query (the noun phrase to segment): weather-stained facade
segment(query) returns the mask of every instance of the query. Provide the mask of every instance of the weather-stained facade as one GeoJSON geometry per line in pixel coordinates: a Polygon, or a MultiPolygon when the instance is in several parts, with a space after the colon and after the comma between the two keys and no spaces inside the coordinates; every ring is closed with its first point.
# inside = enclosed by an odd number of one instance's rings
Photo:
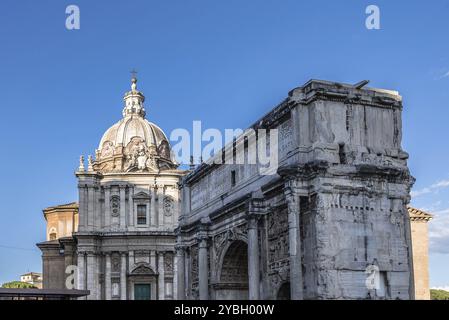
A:
{"type": "Polygon", "coordinates": [[[407,206],[410,200],[410,189],[414,182],[407,166],[408,154],[401,148],[402,132],[402,98],[396,91],[363,88],[366,82],[354,85],[312,80],[301,87],[292,90],[284,101],[253,125],[251,129],[278,129],[279,167],[275,175],[260,175],[257,165],[246,164],[226,165],[206,163],[184,178],[182,186],[183,204],[178,232],[179,258],[178,270],[188,270],[177,280],[182,286],[179,298],[198,299],[413,299],[411,236],[407,206]]]}
{"type": "MultiPolygon", "coordinates": [[[[90,291],[89,299],[125,300],[132,299],[412,299],[425,299],[428,295],[427,225],[430,217],[408,207],[411,188],[414,182],[407,165],[408,154],[402,149],[402,97],[395,91],[365,88],[366,82],[355,85],[313,80],[289,92],[288,97],[251,127],[254,132],[277,130],[277,145],[268,139],[264,142],[269,152],[277,152],[277,167],[270,173],[263,171],[259,163],[215,164],[217,155],[189,171],[179,170],[166,135],[159,127],[146,119],[145,96],[137,90],[137,80],[133,77],[130,91],[125,93],[122,118],[104,133],[94,157],[81,158],[77,172],[79,202],[43,210],[47,223],[47,241],[37,245],[43,252],[44,288],[66,288],[71,284],[77,289],[90,291]],[[76,277],[68,282],[68,270],[75,270],[76,277]]],[[[243,154],[248,155],[254,142],[244,134],[223,149],[234,151],[241,142],[243,154]]]]}

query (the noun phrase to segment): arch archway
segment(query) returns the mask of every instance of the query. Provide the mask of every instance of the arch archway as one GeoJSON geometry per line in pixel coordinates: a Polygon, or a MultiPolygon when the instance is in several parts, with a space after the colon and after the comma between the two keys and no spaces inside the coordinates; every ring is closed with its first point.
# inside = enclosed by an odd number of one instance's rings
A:
{"type": "Polygon", "coordinates": [[[218,278],[218,282],[215,287],[216,293],[216,299],[221,300],[244,300],[248,299],[248,250],[246,242],[240,240],[236,240],[231,243],[226,250],[222,259],[218,278]]]}
{"type": "Polygon", "coordinates": [[[277,300],[291,300],[290,283],[288,282],[284,282],[280,287],[277,294],[277,300]]]}

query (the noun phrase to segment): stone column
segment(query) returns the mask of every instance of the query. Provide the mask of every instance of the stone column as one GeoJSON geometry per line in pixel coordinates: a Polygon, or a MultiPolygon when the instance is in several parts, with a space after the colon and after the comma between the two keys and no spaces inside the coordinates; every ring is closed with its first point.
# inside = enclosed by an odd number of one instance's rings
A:
{"type": "Polygon", "coordinates": [[[95,206],[94,199],[94,188],[93,186],[89,186],[87,187],[88,191],[88,195],[87,212],[88,212],[87,217],[87,225],[88,225],[90,229],[92,229],[94,225],[94,210],[95,206]]]}
{"type": "MultiPolygon", "coordinates": [[[[135,260],[134,255],[134,251],[129,251],[128,254],[128,266],[130,266],[130,268],[134,265],[135,260]]],[[[129,272],[131,273],[132,270],[130,269],[129,272]]]]}
{"type": "Polygon", "coordinates": [[[180,247],[176,249],[176,271],[175,275],[176,279],[177,279],[175,289],[177,286],[177,295],[174,295],[174,299],[182,300],[186,298],[185,295],[185,257],[184,248],[180,247]]]}
{"type": "Polygon", "coordinates": [[[121,300],[127,300],[127,292],[126,294],[127,285],[126,287],[127,281],[126,277],[127,275],[127,268],[126,257],[126,253],[122,253],[121,256],[121,263],[120,282],[120,294],[121,300]]]}
{"type": "Polygon", "coordinates": [[[164,262],[164,254],[161,252],[159,252],[158,255],[158,274],[159,272],[158,279],[158,299],[161,300],[165,300],[165,281],[164,262]]]}
{"type": "Polygon", "coordinates": [[[259,300],[259,279],[260,275],[259,266],[259,256],[258,229],[258,218],[255,214],[251,214],[248,219],[248,267],[249,289],[249,300],[259,300]]]}
{"type": "Polygon", "coordinates": [[[99,186],[95,186],[94,189],[94,205],[95,203],[94,210],[94,228],[96,229],[100,229],[102,226],[102,216],[100,198],[101,200],[101,189],[99,186]]]}
{"type": "Polygon", "coordinates": [[[177,183],[174,187],[174,195],[173,199],[174,203],[174,211],[172,215],[173,222],[175,227],[177,226],[179,222],[180,208],[180,191],[178,186],[177,183]]]}
{"type": "Polygon", "coordinates": [[[198,255],[199,283],[199,300],[209,300],[208,279],[208,272],[209,274],[208,265],[208,248],[207,237],[203,236],[198,239],[200,240],[199,245],[198,255]]]}
{"type": "Polygon", "coordinates": [[[173,272],[172,291],[172,300],[177,300],[178,294],[178,256],[175,248],[175,253],[173,256],[173,272]]]}
{"type": "Polygon", "coordinates": [[[150,212],[151,218],[150,216],[151,225],[156,226],[158,225],[158,216],[156,210],[156,186],[153,186],[151,190],[151,214],[150,212]]]}
{"type": "Polygon", "coordinates": [[[292,181],[286,184],[287,187],[285,193],[288,206],[289,239],[290,269],[290,278],[291,300],[303,300],[302,262],[300,230],[299,225],[300,221],[299,217],[300,209],[300,200],[294,186],[294,182],[292,181]]]}
{"type": "Polygon", "coordinates": [[[190,246],[188,249],[184,250],[184,262],[185,260],[184,269],[184,277],[185,275],[184,288],[185,290],[183,294],[186,299],[190,299],[190,271],[191,261],[190,246]]]}
{"type": "Polygon", "coordinates": [[[90,292],[91,293],[87,296],[88,300],[94,300],[96,297],[96,282],[95,280],[97,268],[96,270],[95,256],[94,253],[88,251],[87,256],[87,288],[90,292]]]}
{"type": "Polygon", "coordinates": [[[101,272],[102,272],[101,268],[102,262],[102,255],[99,254],[95,256],[95,276],[96,296],[96,300],[101,300],[102,298],[102,293],[104,285],[104,281],[102,284],[100,277],[101,272]]]}
{"type": "Polygon", "coordinates": [[[86,207],[85,188],[85,186],[80,184],[78,185],[79,197],[79,215],[78,230],[83,231],[87,224],[87,213],[85,209],[86,207]]]}
{"type": "Polygon", "coordinates": [[[150,253],[150,265],[153,270],[157,270],[156,259],[156,252],[153,250],[151,250],[150,253]]]}
{"type": "Polygon", "coordinates": [[[126,195],[126,186],[122,185],[120,185],[120,228],[125,229],[126,225],[126,199],[125,201],[126,195]]]}
{"type": "Polygon", "coordinates": [[[111,223],[110,201],[110,186],[106,186],[104,187],[105,191],[104,203],[105,213],[105,227],[110,227],[111,223]]]}
{"type": "Polygon", "coordinates": [[[163,208],[164,188],[162,185],[159,185],[157,190],[158,192],[158,217],[159,225],[160,227],[164,226],[164,212],[163,208]]]}
{"type": "Polygon", "coordinates": [[[133,186],[129,186],[129,214],[128,225],[130,226],[134,226],[134,204],[133,200],[134,192],[134,188],[133,186]]]}
{"type": "MultiPolygon", "coordinates": [[[[77,263],[77,289],[80,290],[85,290],[86,288],[85,284],[86,276],[86,261],[84,252],[78,252],[77,263]]],[[[85,297],[80,298],[85,300],[85,297]]]]}
{"type": "Polygon", "coordinates": [[[186,183],[182,188],[182,206],[184,210],[182,211],[185,213],[190,213],[191,208],[190,195],[190,188],[186,183]]]}
{"type": "Polygon", "coordinates": [[[111,300],[111,294],[112,296],[111,287],[111,257],[110,253],[106,253],[105,277],[105,299],[107,300],[111,300]]]}

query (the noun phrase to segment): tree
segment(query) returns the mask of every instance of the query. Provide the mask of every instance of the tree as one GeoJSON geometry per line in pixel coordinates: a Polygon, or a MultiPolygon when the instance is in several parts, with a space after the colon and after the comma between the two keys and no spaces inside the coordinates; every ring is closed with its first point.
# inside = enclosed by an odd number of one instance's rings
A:
{"type": "Polygon", "coordinates": [[[32,289],[36,289],[38,288],[33,285],[25,282],[15,281],[11,281],[13,282],[4,283],[2,286],[2,288],[23,288],[32,289]]]}
{"type": "Polygon", "coordinates": [[[432,289],[430,290],[431,296],[431,300],[449,300],[449,292],[444,290],[440,290],[432,289]]]}

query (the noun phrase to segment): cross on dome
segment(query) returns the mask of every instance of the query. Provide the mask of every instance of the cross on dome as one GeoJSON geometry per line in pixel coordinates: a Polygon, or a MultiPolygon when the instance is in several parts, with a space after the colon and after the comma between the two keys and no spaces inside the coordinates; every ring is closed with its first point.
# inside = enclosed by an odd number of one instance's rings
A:
{"type": "Polygon", "coordinates": [[[145,117],[146,113],[143,103],[145,100],[145,96],[141,92],[137,90],[137,80],[136,76],[137,72],[133,69],[131,72],[132,76],[131,83],[131,91],[125,93],[124,99],[125,105],[122,113],[124,117],[129,116],[137,115],[138,116],[145,117]]]}

